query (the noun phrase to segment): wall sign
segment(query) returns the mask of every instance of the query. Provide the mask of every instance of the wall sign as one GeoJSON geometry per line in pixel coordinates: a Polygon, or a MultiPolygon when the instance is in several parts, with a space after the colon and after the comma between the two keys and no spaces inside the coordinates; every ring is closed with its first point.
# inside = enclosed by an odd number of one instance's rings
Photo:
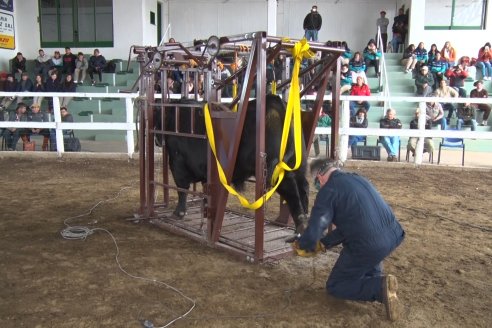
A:
{"type": "Polygon", "coordinates": [[[8,14],[0,12],[0,48],[11,49],[15,49],[15,38],[14,23],[14,19],[13,15],[8,14]]]}

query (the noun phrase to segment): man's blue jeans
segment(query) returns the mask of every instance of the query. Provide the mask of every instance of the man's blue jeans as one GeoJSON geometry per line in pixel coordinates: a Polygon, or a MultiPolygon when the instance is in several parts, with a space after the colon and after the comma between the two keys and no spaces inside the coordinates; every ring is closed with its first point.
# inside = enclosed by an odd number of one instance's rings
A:
{"type": "Polygon", "coordinates": [[[381,139],[381,142],[389,155],[392,156],[397,156],[399,150],[400,144],[400,140],[398,136],[386,136],[381,139]]]}
{"type": "Polygon", "coordinates": [[[305,30],[305,37],[307,40],[308,41],[313,41],[317,42],[318,40],[318,30],[305,30]]]}

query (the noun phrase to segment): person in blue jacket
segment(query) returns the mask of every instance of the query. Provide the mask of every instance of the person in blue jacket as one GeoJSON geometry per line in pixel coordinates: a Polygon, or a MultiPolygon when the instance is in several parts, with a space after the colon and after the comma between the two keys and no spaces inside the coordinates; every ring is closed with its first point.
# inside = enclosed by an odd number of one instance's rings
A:
{"type": "Polygon", "coordinates": [[[308,225],[298,241],[299,249],[309,252],[314,252],[319,240],[327,249],[342,243],[343,248],[335,265],[326,283],[327,292],[333,296],[342,299],[360,301],[375,301],[383,303],[389,320],[395,321],[399,315],[397,292],[397,280],[395,276],[382,274],[382,261],[398,247],[404,239],[405,233],[390,207],[371,183],[363,177],[356,174],[342,171],[338,167],[338,162],[322,159],[313,161],[311,165],[311,172],[316,172],[315,185],[319,191],[312,209],[308,225]],[[332,224],[337,227],[327,234],[324,233],[332,224]]]}

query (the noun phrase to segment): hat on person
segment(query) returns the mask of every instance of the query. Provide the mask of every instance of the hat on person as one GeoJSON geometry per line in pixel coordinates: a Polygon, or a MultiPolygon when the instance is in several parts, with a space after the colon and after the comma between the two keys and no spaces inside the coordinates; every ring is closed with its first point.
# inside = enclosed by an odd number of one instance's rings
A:
{"type": "Polygon", "coordinates": [[[316,11],[317,9],[317,5],[313,5],[312,8],[312,12],[313,10],[316,11]]]}
{"type": "Polygon", "coordinates": [[[475,81],[473,85],[475,87],[477,87],[478,84],[482,84],[483,86],[483,81],[481,80],[477,80],[479,81],[475,81]]]}

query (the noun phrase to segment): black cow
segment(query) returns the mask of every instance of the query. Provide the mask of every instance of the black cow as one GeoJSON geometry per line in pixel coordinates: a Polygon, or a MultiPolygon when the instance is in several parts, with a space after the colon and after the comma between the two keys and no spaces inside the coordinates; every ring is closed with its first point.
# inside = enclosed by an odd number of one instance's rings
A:
{"type": "MultiPolygon", "coordinates": [[[[165,135],[164,141],[169,157],[170,168],[177,188],[189,189],[191,183],[206,181],[207,173],[207,140],[173,135],[165,135]]],[[[304,139],[302,142],[302,163],[299,169],[292,172],[286,172],[283,180],[279,186],[277,191],[286,201],[298,231],[302,230],[307,220],[309,185],[305,176],[306,172],[306,156],[304,139]]],[[[256,137],[256,100],[249,101],[245,122],[238,152],[237,159],[231,182],[238,190],[242,190],[245,181],[255,175],[256,137]]],[[[267,155],[267,183],[270,183],[273,170],[278,162],[278,158],[286,109],[283,101],[278,96],[268,95],[266,99],[266,143],[265,148],[267,155]]],[[[190,133],[190,107],[179,107],[179,132],[190,133]]],[[[290,167],[294,166],[295,160],[293,132],[291,128],[286,150],[284,160],[290,167]]],[[[203,106],[195,110],[195,134],[205,134],[206,130],[204,121],[203,106]]],[[[186,193],[178,191],[178,204],[174,212],[175,217],[183,217],[186,212],[186,193]]],[[[165,117],[165,131],[175,131],[176,123],[175,109],[167,109],[165,117]]],[[[179,104],[197,104],[195,100],[181,99],[179,104]]],[[[157,126],[160,122],[160,117],[156,117],[157,126]]],[[[210,104],[212,109],[219,104],[210,104]]]]}

